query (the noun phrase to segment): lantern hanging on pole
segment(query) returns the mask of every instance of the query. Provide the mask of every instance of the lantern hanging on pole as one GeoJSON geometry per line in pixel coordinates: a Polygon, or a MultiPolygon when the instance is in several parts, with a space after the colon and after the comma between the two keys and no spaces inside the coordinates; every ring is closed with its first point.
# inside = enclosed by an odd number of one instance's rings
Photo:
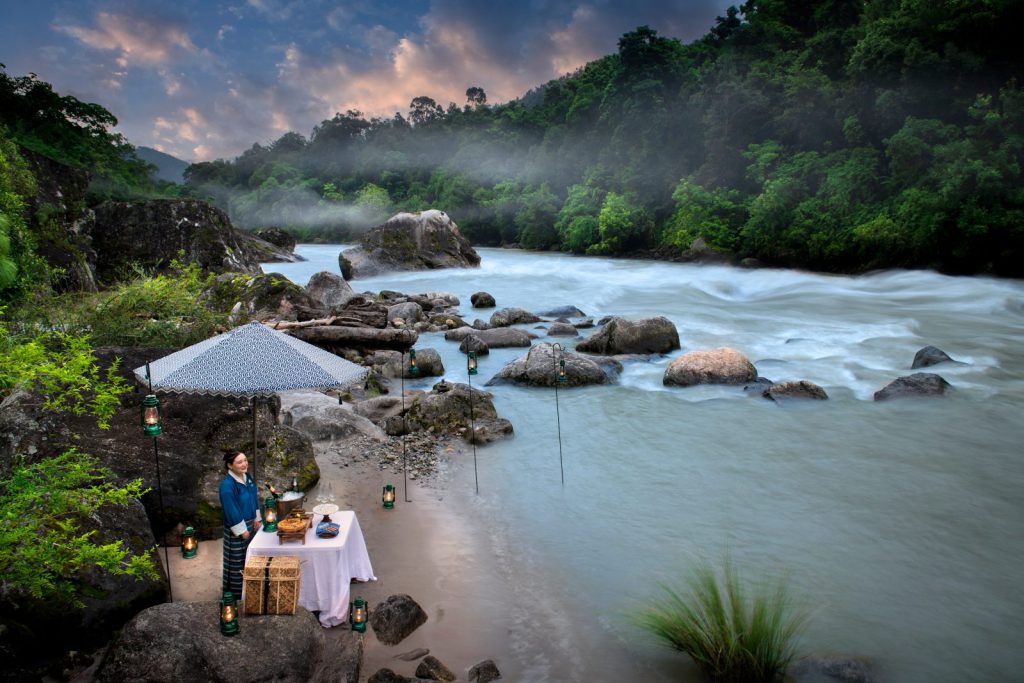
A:
{"type": "Polygon", "coordinates": [[[416,356],[416,352],[414,348],[410,348],[408,352],[409,354],[409,371],[411,375],[415,376],[419,376],[419,369],[417,365],[416,356]]]}
{"type": "Polygon", "coordinates": [[[145,435],[149,437],[156,437],[162,435],[162,416],[160,406],[160,402],[156,395],[151,393],[146,396],[142,403],[141,424],[143,428],[145,435]]]}
{"type": "Polygon", "coordinates": [[[197,557],[198,547],[198,543],[196,537],[194,527],[188,526],[183,530],[181,545],[181,551],[183,559],[191,559],[197,557]]]}
{"type": "Polygon", "coordinates": [[[559,358],[559,364],[557,380],[558,382],[563,384],[567,383],[566,364],[564,358],[559,358]]]}
{"type": "Polygon", "coordinates": [[[467,367],[469,375],[476,375],[478,372],[478,364],[477,355],[475,351],[469,351],[467,358],[467,367]]]}
{"type": "Polygon", "coordinates": [[[264,501],[262,512],[263,527],[266,532],[277,532],[277,499],[272,496],[268,496],[264,501]]]}
{"type": "Polygon", "coordinates": [[[395,500],[395,488],[391,483],[387,483],[383,488],[382,493],[382,503],[384,508],[389,509],[393,509],[395,500]]]}
{"type": "Polygon", "coordinates": [[[232,592],[228,591],[223,594],[220,604],[220,630],[223,635],[228,636],[235,636],[239,631],[238,613],[235,598],[232,592]]]}
{"type": "Polygon", "coordinates": [[[356,632],[362,632],[366,631],[367,612],[365,599],[358,597],[350,604],[350,618],[349,618],[351,629],[356,632]]]}

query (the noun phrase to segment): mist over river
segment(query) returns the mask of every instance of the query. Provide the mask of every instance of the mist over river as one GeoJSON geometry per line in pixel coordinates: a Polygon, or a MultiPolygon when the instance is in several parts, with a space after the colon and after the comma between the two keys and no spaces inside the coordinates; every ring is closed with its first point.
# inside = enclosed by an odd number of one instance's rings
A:
{"type": "MultiPolygon", "coordinates": [[[[791,271],[577,257],[481,248],[481,268],[391,274],[351,282],[356,291],[453,292],[467,321],[493,313],[471,309],[470,294],[486,290],[503,306],[539,311],[574,304],[589,316],[668,317],[678,329],[683,350],[670,357],[628,362],[616,385],[558,390],[565,486],[561,486],[555,391],[506,385],[490,387],[498,413],[513,422],[516,437],[477,449],[480,495],[475,495],[472,459],[460,459],[452,472],[450,499],[463,515],[484,527],[491,544],[476,551],[496,554],[504,574],[496,578],[522,598],[509,607],[507,681],[700,681],[687,657],[657,645],[631,622],[637,607],[700,558],[718,565],[729,552],[743,577],[765,580],[787,575],[792,595],[811,609],[811,623],[800,643],[800,653],[866,657],[876,668],[878,682],[1010,681],[1024,678],[1024,568],[1024,282],[900,271],[849,277],[791,271]],[[684,352],[721,346],[738,348],[769,380],[805,379],[824,387],[831,400],[781,404],[745,395],[740,387],[665,388],[660,380],[670,359],[684,352]],[[942,375],[956,389],[945,398],[873,403],[872,394],[909,369],[916,350],[934,344],[963,364],[944,363],[924,370],[942,375]]],[[[338,272],[339,245],[299,245],[305,263],[263,265],[303,286],[316,271],[338,272]]],[[[465,357],[440,334],[421,334],[416,348],[434,348],[443,356],[448,381],[466,382],[465,357]]],[[[498,349],[481,358],[477,388],[527,349],[498,349]]],[[[429,389],[437,377],[406,384],[429,389]]]]}

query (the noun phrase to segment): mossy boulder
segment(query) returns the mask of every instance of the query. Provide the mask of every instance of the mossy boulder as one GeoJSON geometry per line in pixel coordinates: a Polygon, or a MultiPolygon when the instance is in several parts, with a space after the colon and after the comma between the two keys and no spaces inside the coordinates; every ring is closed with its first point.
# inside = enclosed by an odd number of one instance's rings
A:
{"type": "Polygon", "coordinates": [[[261,273],[256,275],[241,273],[224,273],[216,277],[211,285],[200,294],[200,298],[211,309],[222,312],[233,310],[239,304],[235,314],[245,318],[251,318],[261,313],[271,313],[286,319],[296,319],[296,308],[309,308],[316,307],[316,302],[312,300],[305,290],[278,273],[261,273]]]}
{"type": "Polygon", "coordinates": [[[386,272],[479,266],[480,258],[467,239],[462,235],[454,221],[443,211],[433,209],[415,213],[399,213],[381,225],[365,233],[356,247],[342,253],[351,264],[353,278],[368,277],[386,272]]]}

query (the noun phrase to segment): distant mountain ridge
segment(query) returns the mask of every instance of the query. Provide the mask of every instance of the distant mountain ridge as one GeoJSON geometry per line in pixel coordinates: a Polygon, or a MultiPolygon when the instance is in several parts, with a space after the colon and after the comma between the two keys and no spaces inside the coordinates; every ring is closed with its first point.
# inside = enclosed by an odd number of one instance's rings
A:
{"type": "Polygon", "coordinates": [[[157,167],[157,172],[153,175],[157,179],[180,184],[184,183],[184,171],[191,164],[173,156],[149,147],[139,146],[136,150],[136,156],[142,160],[157,167]]]}

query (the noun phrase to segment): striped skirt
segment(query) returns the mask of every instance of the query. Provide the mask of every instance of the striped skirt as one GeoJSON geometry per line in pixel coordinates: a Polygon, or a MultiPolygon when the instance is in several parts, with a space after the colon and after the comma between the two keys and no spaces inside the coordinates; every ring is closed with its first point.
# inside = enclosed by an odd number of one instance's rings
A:
{"type": "Polygon", "coordinates": [[[247,548],[254,535],[252,520],[245,522],[249,533],[249,538],[245,539],[236,535],[228,528],[224,527],[222,588],[224,592],[231,591],[237,601],[241,599],[243,580],[242,572],[243,572],[247,548]]]}

